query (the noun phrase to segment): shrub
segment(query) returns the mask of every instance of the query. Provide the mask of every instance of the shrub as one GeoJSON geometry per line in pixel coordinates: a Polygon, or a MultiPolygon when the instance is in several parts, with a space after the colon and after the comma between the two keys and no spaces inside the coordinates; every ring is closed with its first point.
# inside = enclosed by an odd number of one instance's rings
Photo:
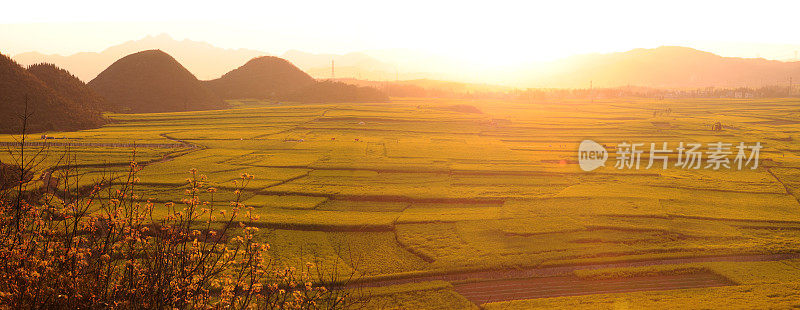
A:
{"type": "Polygon", "coordinates": [[[359,301],[353,290],[336,289],[336,285],[347,285],[334,273],[328,275],[312,263],[307,264],[305,269],[282,268],[273,264],[268,254],[269,245],[254,241],[254,234],[258,229],[247,224],[256,220],[251,211],[240,203],[240,193],[252,176],[244,173],[237,183],[237,194],[227,210],[214,208],[214,188],[209,186],[206,178],[192,168],[185,199],[179,204],[168,203],[156,211],[153,203],[140,200],[136,191],[140,166],[133,160],[121,185],[109,185],[105,181],[85,189],[78,187],[74,165],[61,165],[62,169],[51,172],[45,185],[38,187],[29,178],[22,181],[25,185],[4,188],[0,198],[0,307],[19,309],[26,308],[211,309],[273,308],[288,309],[320,309],[343,308],[359,301]]]}

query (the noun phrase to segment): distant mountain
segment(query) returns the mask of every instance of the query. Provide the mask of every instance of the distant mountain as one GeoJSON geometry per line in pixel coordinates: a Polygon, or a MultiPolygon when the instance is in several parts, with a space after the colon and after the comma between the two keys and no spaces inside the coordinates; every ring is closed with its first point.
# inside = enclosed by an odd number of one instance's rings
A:
{"type": "Polygon", "coordinates": [[[83,82],[66,70],[60,68],[52,64],[41,63],[29,66],[26,70],[32,74],[62,97],[76,104],[96,110],[103,110],[108,108],[104,106],[104,99],[83,82]]]}
{"type": "Polygon", "coordinates": [[[104,97],[113,111],[127,113],[167,112],[218,109],[228,107],[223,101],[203,86],[197,78],[170,55],[160,50],[149,50],[132,54],[124,57],[115,62],[87,84],[104,97]]]}
{"type": "Polygon", "coordinates": [[[479,82],[486,82],[484,75],[486,69],[468,61],[448,55],[426,52],[418,50],[401,48],[366,50],[362,53],[393,65],[389,77],[378,78],[381,80],[415,80],[420,79],[452,81],[472,83],[479,82]],[[395,73],[398,73],[396,79],[395,73]]]}
{"type": "Polygon", "coordinates": [[[388,101],[387,95],[375,88],[365,87],[330,81],[317,81],[285,59],[272,56],[262,56],[251,60],[240,67],[224,75],[219,79],[203,82],[206,86],[222,98],[233,99],[250,98],[284,100],[304,102],[383,102],[388,101]]]}
{"type": "Polygon", "coordinates": [[[395,79],[395,66],[362,53],[355,52],[342,55],[334,54],[321,54],[309,53],[296,50],[288,50],[281,57],[291,62],[315,78],[326,79],[332,77],[331,66],[333,60],[334,68],[334,77],[341,78],[347,77],[351,78],[368,79],[395,79]]]}
{"type": "Polygon", "coordinates": [[[245,49],[227,49],[216,47],[207,43],[188,40],[177,41],[165,34],[155,36],[148,36],[140,40],[130,41],[111,47],[101,52],[83,52],[67,56],[55,55],[47,55],[35,52],[23,53],[13,56],[16,61],[26,66],[38,63],[52,63],[71,72],[85,82],[95,78],[97,74],[119,59],[130,54],[145,50],[159,49],[173,56],[184,65],[199,78],[204,80],[216,78],[240,64],[255,57],[268,54],[260,51],[245,49]]]}
{"type": "Polygon", "coordinates": [[[384,92],[372,87],[352,85],[340,82],[328,81],[321,81],[302,88],[294,92],[287,95],[285,99],[293,101],[306,102],[385,102],[389,100],[388,96],[384,92]]]}
{"type": "Polygon", "coordinates": [[[595,87],[611,87],[628,85],[673,88],[732,87],[771,85],[787,83],[790,76],[800,79],[800,62],[785,62],[761,59],[724,57],[686,47],[665,46],[652,49],[639,49],[618,53],[582,55],[571,57],[542,66],[534,67],[518,72],[519,84],[540,87],[567,87],[588,88],[591,81],[595,87]]]}
{"type": "MultiPolygon", "coordinates": [[[[472,83],[488,83],[522,87],[587,88],[591,80],[596,87],[635,85],[653,87],[686,88],[760,86],[787,82],[789,75],[799,79],[798,69],[800,62],[784,62],[761,59],[724,57],[690,48],[668,46],[651,49],[637,49],[618,53],[579,55],[556,61],[500,68],[477,66],[453,57],[405,49],[372,50],[343,54],[318,54],[292,50],[286,52],[281,57],[291,62],[315,79],[331,79],[331,60],[335,61],[335,79],[350,78],[361,80],[390,81],[423,79],[472,83]]],[[[261,51],[245,49],[226,49],[213,46],[207,43],[188,40],[177,41],[164,34],[119,44],[98,53],[86,52],[68,56],[46,55],[34,52],[18,54],[13,58],[25,66],[43,62],[52,63],[71,72],[84,81],[90,80],[116,60],[126,55],[144,50],[160,49],[175,57],[201,80],[215,79],[253,58],[268,55],[261,51]]]]}
{"type": "MultiPolygon", "coordinates": [[[[395,80],[396,76],[394,72],[375,70],[369,70],[361,67],[351,66],[341,66],[337,64],[335,68],[335,79],[343,78],[347,78],[371,80],[395,80]]],[[[304,68],[303,70],[313,77],[319,79],[331,79],[331,69],[329,63],[328,67],[304,68]]]]}
{"type": "Polygon", "coordinates": [[[282,58],[271,56],[262,56],[250,60],[243,65],[225,74],[218,79],[204,82],[211,90],[224,99],[256,98],[262,99],[269,98],[282,98],[297,90],[314,84],[315,80],[290,62],[282,58]]]}
{"type": "Polygon", "coordinates": [[[0,133],[19,133],[22,128],[19,116],[24,115],[26,98],[30,117],[28,121],[27,130],[31,132],[56,131],[69,131],[93,128],[97,128],[106,123],[99,110],[90,105],[84,105],[73,102],[59,94],[7,56],[0,54],[0,133]]]}
{"type": "Polygon", "coordinates": [[[421,97],[462,98],[477,97],[481,98],[492,97],[503,97],[514,89],[510,87],[484,84],[478,84],[422,79],[394,81],[377,81],[343,78],[336,81],[353,85],[371,87],[385,91],[389,96],[396,97],[421,97]]]}
{"type": "Polygon", "coordinates": [[[394,68],[391,64],[383,62],[366,54],[355,52],[348,53],[343,55],[335,54],[321,54],[309,53],[296,50],[289,50],[280,57],[290,61],[299,67],[304,70],[312,68],[330,68],[332,59],[336,66],[349,67],[359,67],[370,70],[381,70],[388,71],[394,68]]]}

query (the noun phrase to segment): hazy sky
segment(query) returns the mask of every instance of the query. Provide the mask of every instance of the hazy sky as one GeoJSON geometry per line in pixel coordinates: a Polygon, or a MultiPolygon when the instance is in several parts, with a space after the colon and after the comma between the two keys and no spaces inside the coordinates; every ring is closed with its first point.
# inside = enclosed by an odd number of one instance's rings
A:
{"type": "Polygon", "coordinates": [[[581,1],[335,1],[185,1],[146,0],[142,1],[17,1],[4,3],[0,18],[0,52],[11,55],[28,51],[67,54],[83,51],[99,51],[109,46],[155,34],[167,33],[175,38],[209,42],[220,47],[257,49],[276,54],[292,49],[314,52],[342,53],[365,50],[400,48],[438,54],[487,66],[549,60],[582,53],[624,51],[634,48],[667,45],[690,46],[728,56],[791,59],[800,47],[796,16],[800,9],[800,1],[613,1],[603,0],[581,1]]]}

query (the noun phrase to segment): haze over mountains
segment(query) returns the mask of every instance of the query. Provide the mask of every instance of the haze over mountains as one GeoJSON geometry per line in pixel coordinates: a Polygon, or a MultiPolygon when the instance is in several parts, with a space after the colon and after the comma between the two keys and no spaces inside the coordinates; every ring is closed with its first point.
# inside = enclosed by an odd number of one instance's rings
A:
{"type": "MultiPolygon", "coordinates": [[[[661,47],[652,49],[638,49],[617,53],[578,55],[550,62],[500,68],[473,68],[468,64],[444,57],[399,50],[368,51],[342,55],[330,54],[317,54],[291,50],[281,56],[316,79],[338,78],[380,81],[423,79],[501,85],[523,88],[588,88],[591,81],[595,87],[637,86],[676,88],[730,87],[773,85],[787,83],[790,76],[800,81],[800,62],[788,62],[749,58],[724,57],[686,47],[661,47]],[[335,72],[331,73],[331,60],[335,61],[335,72]]],[[[216,79],[256,57],[268,54],[257,50],[219,48],[207,43],[188,40],[177,41],[166,35],[158,35],[117,45],[98,53],[79,53],[71,56],[43,55],[35,52],[16,55],[14,59],[24,65],[42,62],[53,63],[68,70],[83,80],[88,81],[116,60],[128,54],[148,49],[160,49],[174,57],[202,81],[216,79]]]]}
{"type": "MultiPolygon", "coordinates": [[[[551,62],[503,69],[487,69],[483,72],[501,86],[468,83],[469,77],[440,72],[429,73],[451,80],[421,79],[400,80],[399,76],[408,77],[410,73],[400,73],[396,65],[362,53],[336,54],[317,54],[294,51],[285,52],[286,59],[273,56],[262,56],[264,52],[242,49],[222,49],[206,43],[187,40],[177,41],[165,35],[127,42],[98,53],[81,53],[70,56],[50,56],[27,52],[16,57],[31,62],[27,69],[6,56],[0,57],[0,113],[4,117],[0,132],[16,131],[14,116],[23,110],[26,95],[30,106],[37,116],[30,123],[30,131],[71,130],[99,127],[106,122],[100,112],[143,113],[220,109],[230,106],[223,100],[252,98],[279,101],[314,102],[384,102],[389,100],[387,95],[425,97],[471,96],[483,93],[512,94],[514,88],[573,88],[633,86],[678,89],[716,87],[752,87],[788,85],[791,79],[800,82],[800,62],[788,62],[762,59],[725,57],[685,47],[667,46],[650,49],[636,49],[619,53],[578,55],[551,62]],[[183,60],[174,58],[167,52],[158,49],[140,50],[152,46],[162,46],[176,52],[183,60]],[[73,75],[72,71],[95,77],[87,84],[73,75]],[[336,63],[337,73],[329,71],[331,59],[336,63]],[[195,75],[199,70],[207,80],[202,81],[195,75]],[[395,79],[385,77],[394,69],[395,79]]],[[[457,61],[441,60],[440,68],[457,66],[457,61]]],[[[438,59],[416,54],[421,63],[438,59]]]]}
{"type": "Polygon", "coordinates": [[[357,53],[355,52],[342,55],[332,54],[317,54],[304,52],[296,50],[290,50],[281,55],[281,58],[287,59],[310,75],[316,78],[326,78],[337,77],[347,77],[370,80],[381,80],[389,78],[395,79],[395,68],[391,63],[384,62],[363,53],[357,53]],[[332,60],[335,66],[333,74],[331,71],[332,60]]]}
{"type": "Polygon", "coordinates": [[[260,51],[245,49],[227,49],[216,47],[208,43],[189,40],[178,41],[165,34],[155,36],[148,36],[142,39],[129,41],[108,48],[100,52],[83,52],[67,56],[57,55],[47,55],[35,52],[22,53],[12,57],[18,62],[24,66],[42,62],[53,63],[69,71],[85,82],[92,80],[102,71],[119,59],[127,55],[141,51],[158,49],[170,54],[186,67],[199,79],[203,80],[214,79],[255,57],[266,55],[268,54],[260,51]]]}
{"type": "MultiPolygon", "coordinates": [[[[139,40],[128,41],[108,48],[100,52],[84,52],[66,56],[33,52],[20,53],[13,57],[17,62],[25,66],[43,62],[56,64],[72,73],[87,83],[115,61],[127,55],[145,50],[159,49],[173,56],[201,80],[212,80],[256,57],[270,55],[266,52],[248,49],[228,49],[216,47],[208,43],[189,40],[178,41],[166,34],[148,36],[139,40]]],[[[347,77],[374,80],[381,80],[396,77],[395,66],[362,53],[349,53],[344,55],[308,53],[296,50],[290,50],[279,56],[292,62],[292,63],[315,78],[331,78],[331,59],[335,62],[337,77],[347,77]]],[[[414,74],[404,73],[403,79],[428,77],[428,74],[414,74]]]]}
{"type": "Polygon", "coordinates": [[[722,57],[714,54],[685,47],[664,46],[652,49],[639,49],[618,53],[583,55],[570,57],[548,64],[544,69],[542,74],[516,73],[521,83],[549,87],[588,88],[590,80],[595,87],[612,87],[629,85],[668,88],[733,87],[757,87],[769,85],[786,85],[790,77],[800,78],[800,62],[788,62],[751,58],[722,57]]]}

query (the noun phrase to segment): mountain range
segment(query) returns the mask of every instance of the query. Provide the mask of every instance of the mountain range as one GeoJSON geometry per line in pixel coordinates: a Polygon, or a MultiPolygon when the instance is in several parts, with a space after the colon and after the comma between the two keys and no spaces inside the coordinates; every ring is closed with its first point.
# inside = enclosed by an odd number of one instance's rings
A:
{"type": "Polygon", "coordinates": [[[109,121],[100,112],[107,111],[122,113],[153,113],[221,109],[230,105],[221,99],[253,98],[302,102],[384,102],[388,100],[386,94],[373,87],[360,86],[328,80],[318,81],[286,60],[278,57],[266,56],[255,57],[238,68],[210,81],[201,81],[172,56],[162,50],[145,50],[127,55],[115,61],[86,84],[68,71],[50,63],[36,63],[25,68],[11,58],[0,53],[0,133],[19,133],[24,128],[29,132],[58,131],[68,131],[100,127],[109,121]]]}
{"type": "Polygon", "coordinates": [[[255,57],[268,55],[264,52],[247,49],[226,49],[217,47],[208,43],[189,40],[178,41],[165,34],[154,36],[148,36],[142,39],[129,41],[108,48],[100,52],[82,52],[67,56],[42,54],[37,52],[30,52],[18,54],[12,58],[24,66],[43,62],[52,63],[69,71],[85,82],[92,80],[102,71],[119,59],[127,55],[146,50],[161,50],[174,57],[200,79],[205,80],[214,79],[255,57]]]}
{"type": "Polygon", "coordinates": [[[342,55],[332,54],[319,54],[311,53],[295,50],[290,50],[281,55],[281,57],[288,60],[315,78],[323,79],[339,77],[346,77],[370,80],[381,80],[389,78],[395,79],[395,66],[389,63],[381,61],[363,53],[354,52],[342,55]],[[333,65],[334,72],[331,71],[333,65]]]}
{"type": "MultiPolygon", "coordinates": [[[[158,49],[171,55],[201,80],[209,80],[216,79],[231,70],[256,57],[270,55],[266,52],[248,49],[228,49],[217,47],[207,43],[189,40],[176,40],[166,34],[148,36],[139,40],[128,41],[108,48],[100,52],[82,52],[67,56],[34,52],[16,54],[13,59],[24,66],[40,63],[52,63],[71,72],[82,80],[88,82],[94,78],[103,70],[117,60],[127,55],[145,50],[158,49]]],[[[395,77],[394,66],[362,53],[350,53],[345,55],[309,53],[291,49],[280,56],[293,63],[302,70],[307,72],[315,78],[331,78],[331,60],[335,61],[337,76],[368,79],[384,79],[388,77],[395,77]]]]}
{"type": "Polygon", "coordinates": [[[550,63],[545,66],[533,67],[515,72],[517,82],[523,85],[536,85],[540,87],[579,88],[588,88],[591,84],[595,87],[640,86],[664,88],[740,87],[757,87],[769,85],[786,85],[790,77],[800,78],[800,62],[787,62],[757,58],[722,57],[712,53],[685,47],[673,46],[663,46],[651,49],[638,49],[617,53],[581,55],[574,56],[550,63]]]}
{"type": "MultiPolygon", "coordinates": [[[[381,81],[394,80],[447,80],[456,82],[505,85],[521,88],[588,88],[591,84],[596,87],[635,86],[674,88],[733,87],[786,84],[790,76],[800,80],[800,62],[789,62],[751,58],[726,57],[686,47],[666,46],[650,49],[637,49],[617,53],[577,55],[554,61],[466,73],[469,65],[442,57],[411,51],[393,50],[357,52],[342,55],[309,53],[295,50],[286,51],[281,57],[291,62],[314,78],[321,79],[333,78],[381,81]],[[424,72],[424,66],[416,63],[437,63],[424,72]],[[331,59],[335,64],[335,72],[331,73],[331,59]]],[[[123,56],[146,49],[159,49],[173,56],[200,80],[212,80],[254,58],[269,54],[258,50],[219,48],[207,43],[188,40],[175,40],[167,35],[157,35],[113,46],[99,53],[89,52],[67,56],[38,54],[34,52],[18,54],[13,59],[24,65],[42,62],[52,63],[66,69],[85,81],[90,80],[106,67],[123,56]]]]}

